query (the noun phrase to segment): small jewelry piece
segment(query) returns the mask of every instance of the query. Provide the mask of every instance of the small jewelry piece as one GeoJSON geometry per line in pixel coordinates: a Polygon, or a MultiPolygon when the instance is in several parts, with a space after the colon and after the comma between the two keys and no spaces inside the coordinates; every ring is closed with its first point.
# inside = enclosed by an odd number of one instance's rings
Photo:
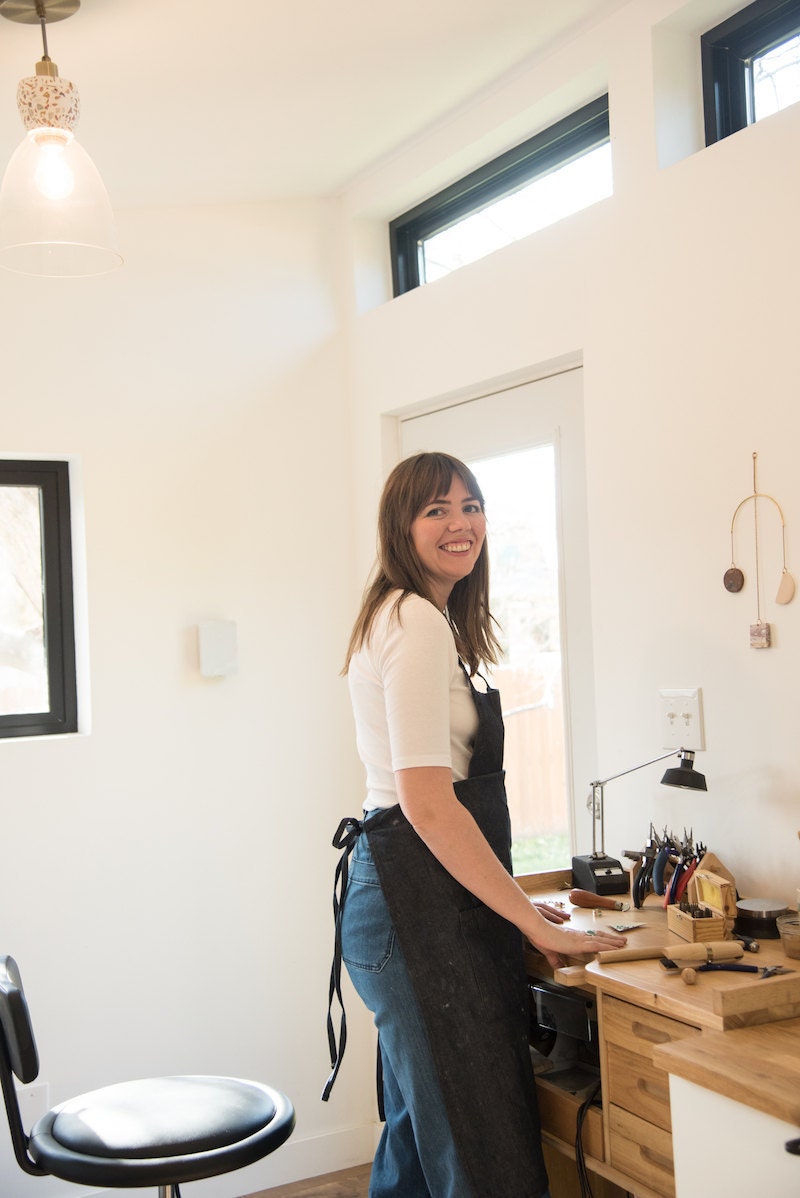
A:
{"type": "Polygon", "coordinates": [[[596,930],[594,929],[589,929],[585,931],[585,935],[592,937],[596,936],[597,934],[596,930]]]}

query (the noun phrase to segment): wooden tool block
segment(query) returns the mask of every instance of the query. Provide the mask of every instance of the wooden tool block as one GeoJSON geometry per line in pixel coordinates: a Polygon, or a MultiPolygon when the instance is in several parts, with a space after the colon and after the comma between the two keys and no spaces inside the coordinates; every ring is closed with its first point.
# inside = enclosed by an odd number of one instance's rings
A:
{"type": "Polygon", "coordinates": [[[693,943],[723,940],[726,934],[726,921],[723,917],[715,916],[704,918],[695,918],[691,914],[681,911],[677,906],[673,905],[667,908],[667,918],[669,930],[688,942],[693,943]]]}
{"type": "Polygon", "coordinates": [[[689,882],[686,893],[690,903],[710,910],[713,914],[704,918],[697,918],[675,905],[669,906],[667,910],[669,929],[683,939],[692,943],[723,940],[733,930],[736,914],[736,892],[734,883],[723,877],[705,870],[697,869],[689,882]]]}

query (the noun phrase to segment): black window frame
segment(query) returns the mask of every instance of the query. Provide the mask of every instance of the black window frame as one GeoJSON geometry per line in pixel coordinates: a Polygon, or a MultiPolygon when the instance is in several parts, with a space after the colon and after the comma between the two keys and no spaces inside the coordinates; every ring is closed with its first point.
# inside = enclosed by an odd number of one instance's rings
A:
{"type": "Polygon", "coordinates": [[[701,54],[706,145],[710,145],[753,123],[750,87],[750,65],[752,61],[800,32],[800,3],[796,0],[757,0],[701,36],[701,54]]]}
{"type": "Polygon", "coordinates": [[[65,461],[28,461],[0,459],[0,486],[35,486],[40,490],[44,603],[43,612],[50,707],[48,711],[0,715],[0,738],[50,735],[76,732],[78,727],[77,680],[76,663],[69,463],[65,461]]]}
{"type": "Polygon", "coordinates": [[[421,284],[418,250],[419,243],[532,181],[608,142],[610,135],[608,94],[607,93],[469,174],[391,221],[389,227],[394,297],[414,289],[421,284]]]}

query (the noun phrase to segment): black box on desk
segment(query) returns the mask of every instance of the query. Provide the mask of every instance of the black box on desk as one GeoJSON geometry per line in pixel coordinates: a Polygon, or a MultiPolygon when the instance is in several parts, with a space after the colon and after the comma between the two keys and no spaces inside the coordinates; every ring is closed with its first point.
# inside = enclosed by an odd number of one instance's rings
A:
{"type": "Polygon", "coordinates": [[[603,896],[627,893],[629,888],[629,875],[623,868],[619,861],[603,854],[588,854],[590,855],[572,857],[573,886],[603,896]]]}

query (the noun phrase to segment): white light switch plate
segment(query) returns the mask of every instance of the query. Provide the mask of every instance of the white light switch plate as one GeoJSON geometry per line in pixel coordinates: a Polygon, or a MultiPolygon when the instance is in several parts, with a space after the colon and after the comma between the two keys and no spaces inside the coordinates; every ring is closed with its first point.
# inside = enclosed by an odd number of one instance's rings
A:
{"type": "Polygon", "coordinates": [[[705,750],[705,744],[702,702],[702,692],[700,688],[686,688],[682,689],[659,689],[662,738],[662,746],[666,749],[672,748],[676,749],[705,750]]]}

